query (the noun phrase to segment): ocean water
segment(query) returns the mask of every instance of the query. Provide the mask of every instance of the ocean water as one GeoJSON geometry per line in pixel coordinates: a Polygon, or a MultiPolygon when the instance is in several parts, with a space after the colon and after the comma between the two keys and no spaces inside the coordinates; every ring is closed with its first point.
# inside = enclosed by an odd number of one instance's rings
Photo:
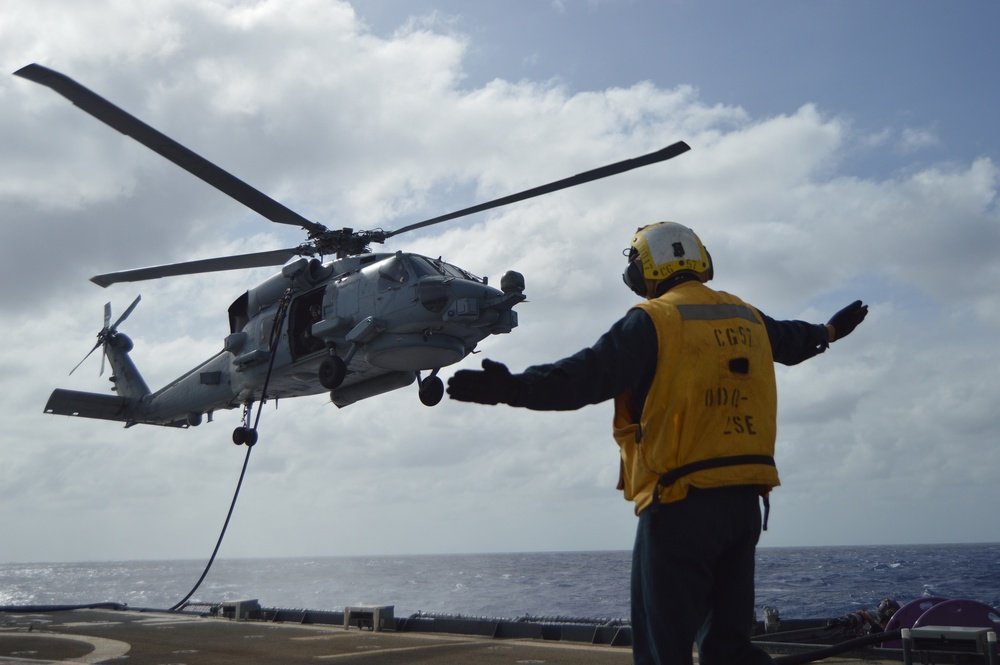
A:
{"type": "MultiPolygon", "coordinates": [[[[367,604],[394,605],[396,617],[418,612],[504,618],[551,616],[597,619],[628,619],[629,551],[588,552],[217,560],[191,601],[211,603],[242,599],[258,599],[264,607],[339,610],[348,605],[367,604]]],[[[930,595],[978,600],[1000,608],[1000,544],[781,548],[760,548],[757,555],[757,608],[760,617],[764,606],[777,607],[783,618],[834,618],[861,608],[873,608],[884,598],[906,601],[930,595]]],[[[204,561],[131,561],[116,562],[0,564],[0,606],[82,604],[113,601],[137,608],[168,608],[184,598],[204,569],[204,561]]]]}

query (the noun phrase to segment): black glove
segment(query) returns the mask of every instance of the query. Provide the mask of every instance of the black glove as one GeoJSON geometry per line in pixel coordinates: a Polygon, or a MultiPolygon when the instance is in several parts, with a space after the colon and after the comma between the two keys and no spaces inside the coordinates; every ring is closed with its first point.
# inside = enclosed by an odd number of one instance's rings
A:
{"type": "Polygon", "coordinates": [[[455,400],[485,404],[509,403],[516,396],[520,384],[511,374],[506,366],[500,363],[485,359],[482,362],[483,371],[471,370],[462,370],[457,372],[449,379],[447,392],[450,397],[455,400]]]}
{"type": "Polygon", "coordinates": [[[834,328],[835,333],[833,341],[839,340],[848,335],[864,320],[868,312],[868,306],[857,300],[839,311],[828,321],[828,324],[834,328]]]}

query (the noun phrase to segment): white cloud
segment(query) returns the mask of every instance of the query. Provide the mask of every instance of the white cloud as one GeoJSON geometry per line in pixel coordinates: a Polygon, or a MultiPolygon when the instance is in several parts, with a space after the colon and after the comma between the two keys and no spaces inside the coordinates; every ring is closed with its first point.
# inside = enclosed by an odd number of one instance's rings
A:
{"type": "MultiPolygon", "coordinates": [[[[936,535],[904,521],[888,531],[859,530],[846,515],[869,514],[871,501],[944,519],[960,507],[908,488],[959,486],[968,505],[994,503],[998,491],[976,468],[994,468],[998,424],[989,419],[1000,317],[991,286],[998,275],[997,165],[990,159],[915,167],[902,176],[862,177],[842,171],[843,155],[871,149],[842,116],[809,103],[768,118],[702,98],[696,87],[625,81],[617,88],[577,92],[553,82],[505,81],[462,87],[467,38],[425,20],[381,39],[343,2],[204,3],[147,2],[140,13],[121,3],[19,5],[0,37],[0,59],[10,72],[32,60],[58,68],[308,217],[332,227],[395,227],[685,140],[694,148],[676,160],[391,241],[389,247],[439,255],[495,282],[510,267],[525,273],[529,301],[519,306],[521,327],[488,341],[462,367],[493,357],[517,370],[588,346],[635,300],[621,283],[622,254],[635,226],[664,218],[697,228],[716,260],[717,286],[742,295],[772,316],[822,321],[856,297],[871,303],[870,319],[851,337],[808,364],[782,371],[781,474],[768,544],[1000,538],[991,525],[954,525],[936,535]],[[56,16],[46,31],[31,27],[56,16]]],[[[0,121],[0,204],[9,214],[0,255],[7,289],[1,301],[7,344],[0,350],[5,428],[0,438],[0,522],[30,537],[0,546],[0,560],[201,556],[212,544],[244,451],[227,442],[239,413],[216,413],[216,422],[183,432],[52,417],[40,413],[50,389],[104,390],[94,357],[70,378],[65,375],[92,345],[105,300],[121,311],[141,289],[143,302],[122,328],[137,342],[134,357],[154,389],[221,347],[228,303],[267,272],[186,278],[101,290],[85,281],[92,274],[149,264],[295,245],[304,238],[295,228],[271,225],[33,83],[8,77],[0,85],[6,111],[0,121]]],[[[420,405],[413,390],[403,390],[337,410],[322,396],[268,405],[228,545],[234,551],[267,555],[630,547],[630,508],[613,492],[618,470],[607,404],[572,413],[542,414],[445,402],[431,410],[420,405]]]]}
{"type": "Polygon", "coordinates": [[[900,137],[899,145],[899,149],[907,153],[911,153],[939,144],[940,140],[936,134],[930,130],[924,129],[904,128],[900,137]]]}

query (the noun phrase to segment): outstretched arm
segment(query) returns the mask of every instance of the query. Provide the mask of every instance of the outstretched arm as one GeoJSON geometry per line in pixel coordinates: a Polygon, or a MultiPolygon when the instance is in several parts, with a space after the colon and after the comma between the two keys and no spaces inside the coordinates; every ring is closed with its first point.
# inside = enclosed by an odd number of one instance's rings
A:
{"type": "Polygon", "coordinates": [[[573,410],[610,399],[635,386],[648,385],[656,365],[657,341],[655,328],[645,311],[633,309],[617,322],[593,345],[557,362],[530,367],[520,374],[511,374],[504,365],[488,360],[483,360],[483,370],[460,370],[448,381],[448,394],[455,400],[490,404],[505,403],[537,410],[573,410]]]}
{"type": "Polygon", "coordinates": [[[776,321],[761,312],[771,345],[774,361],[786,365],[795,365],[825,351],[831,342],[841,339],[851,333],[865,318],[869,308],[859,300],[840,310],[824,325],[792,320],[786,321],[776,321]]]}

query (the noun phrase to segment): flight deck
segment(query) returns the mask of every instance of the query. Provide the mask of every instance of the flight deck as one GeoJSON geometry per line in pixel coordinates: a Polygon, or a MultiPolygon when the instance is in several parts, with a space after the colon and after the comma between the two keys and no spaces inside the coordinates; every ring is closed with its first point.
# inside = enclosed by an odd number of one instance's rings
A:
{"type": "MultiPolygon", "coordinates": [[[[503,637],[486,634],[461,635],[445,632],[398,630],[404,619],[373,623],[374,615],[362,613],[346,622],[318,624],[268,620],[249,620],[192,613],[119,609],[83,609],[42,611],[0,611],[0,663],[127,663],[131,665],[231,665],[253,663],[292,665],[324,663],[464,665],[470,663],[497,664],[631,664],[629,645],[599,644],[564,639],[503,637]]],[[[900,662],[902,658],[867,654],[861,661],[855,653],[824,658],[809,662],[843,664],[900,662]]],[[[940,654],[933,662],[991,662],[985,655],[979,661],[970,652],[958,661],[940,654]]],[[[782,650],[777,653],[803,653],[803,644],[797,649],[782,650]]],[[[310,621],[308,613],[302,613],[302,621],[310,621]]]]}

